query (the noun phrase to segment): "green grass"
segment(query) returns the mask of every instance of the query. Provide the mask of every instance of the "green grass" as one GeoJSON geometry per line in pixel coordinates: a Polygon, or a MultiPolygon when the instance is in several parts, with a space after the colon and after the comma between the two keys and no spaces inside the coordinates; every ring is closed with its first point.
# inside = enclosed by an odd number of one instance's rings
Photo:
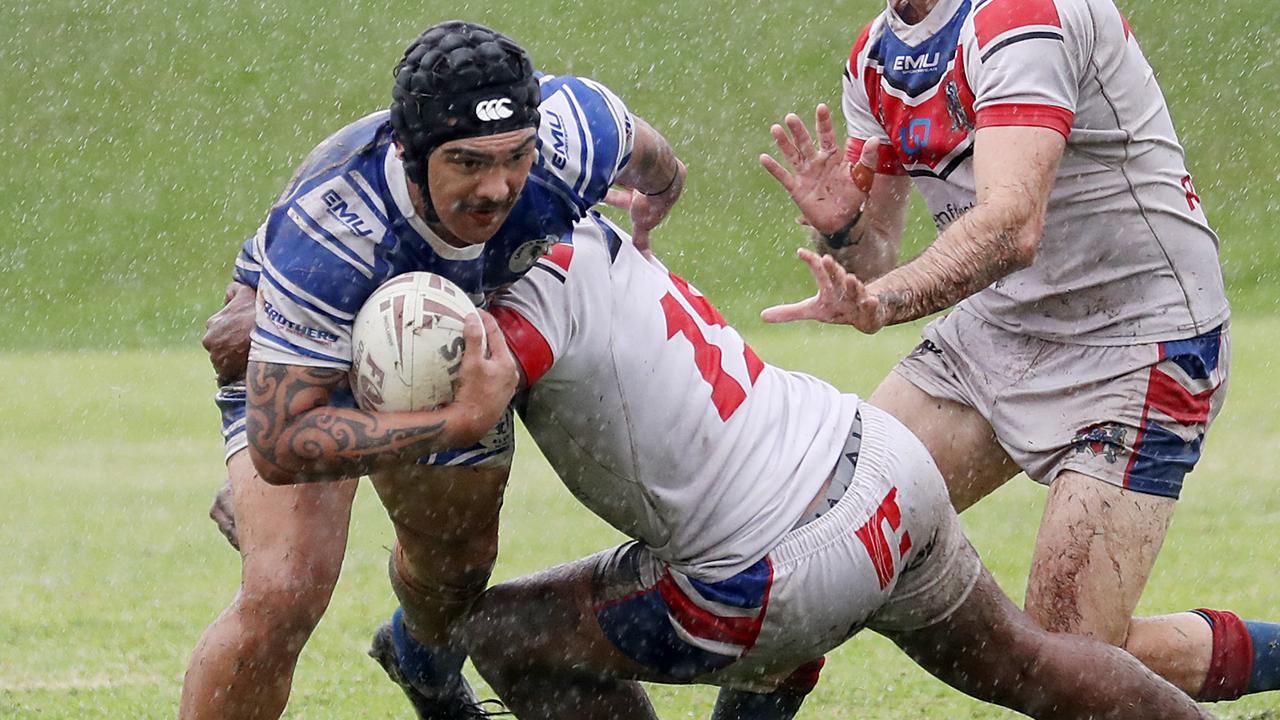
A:
{"type": "MultiPolygon", "coordinates": [[[[665,260],[709,293],[769,360],[828,377],[847,389],[866,392],[915,338],[910,328],[856,341],[838,328],[765,329],[753,320],[758,307],[809,292],[808,276],[790,255],[801,241],[787,199],[754,161],[770,144],[766,127],[787,112],[838,99],[840,64],[857,29],[882,5],[876,0],[742,2],[726,0],[583,4],[566,0],[307,3],[297,0],[184,3],[50,0],[0,3],[0,94],[7,110],[0,118],[0,305],[0,375],[8,384],[0,396],[0,548],[0,718],[173,717],[183,666],[197,635],[234,592],[238,562],[202,515],[222,475],[208,368],[193,343],[220,297],[233,254],[306,151],[337,126],[388,102],[390,65],[420,28],[449,16],[475,19],[508,31],[530,49],[541,68],[592,76],[611,86],[673,141],[692,170],[687,194],[658,239],[665,260]]],[[[1160,613],[1205,604],[1276,618],[1273,543],[1280,526],[1280,500],[1270,484],[1280,451],[1280,420],[1268,393],[1280,322],[1273,318],[1280,261],[1273,242],[1277,199],[1280,2],[1119,0],[1161,79],[1211,219],[1222,237],[1224,269],[1238,312],[1233,396],[1186,497],[1141,610],[1160,613]]],[[[331,610],[305,653],[289,715],[301,718],[404,717],[407,709],[363,654],[369,633],[393,603],[383,575],[390,528],[367,487],[357,501],[348,563],[331,610]]],[[[958,718],[999,716],[926,678],[884,642],[867,635],[836,653],[806,716],[958,718]]],[[[506,511],[500,579],[584,554],[616,541],[616,536],[572,501],[525,441],[506,511]]],[[[1020,595],[1043,492],[1023,479],[965,516],[965,524],[1005,588],[1020,595]]],[[[659,689],[654,692],[665,717],[706,716],[713,694],[705,689],[659,689]]],[[[1259,717],[1277,701],[1248,699],[1226,707],[1231,717],[1259,717]]],[[[918,207],[909,226],[912,249],[932,238],[918,207]]]]}
{"type": "MultiPolygon", "coordinates": [[[[238,560],[203,514],[223,477],[209,369],[197,351],[184,351],[23,353],[0,356],[0,376],[9,380],[9,391],[0,394],[0,452],[8,469],[0,472],[0,579],[0,718],[173,718],[185,662],[200,632],[230,598],[238,580],[238,560]]],[[[1280,498],[1272,485],[1280,451],[1280,420],[1266,391],[1280,345],[1280,320],[1244,319],[1235,323],[1233,392],[1199,469],[1188,481],[1181,509],[1140,611],[1154,614],[1204,605],[1235,609],[1247,617],[1276,617],[1274,539],[1280,531],[1280,498]]],[[[329,612],[303,656],[288,718],[388,718],[408,715],[398,695],[363,654],[370,632],[394,605],[384,574],[391,527],[367,485],[358,496],[345,571],[329,612]]],[[[835,653],[803,717],[927,718],[932,720],[1009,716],[972,702],[929,678],[883,640],[866,633],[835,653]]],[[[617,535],[577,505],[563,490],[527,438],[523,438],[505,512],[498,580],[574,558],[617,542],[617,535]]],[[[762,328],[749,338],[768,361],[821,374],[848,390],[866,394],[916,338],[913,328],[898,328],[866,340],[838,328],[762,328]]],[[[1017,598],[1021,594],[1044,491],[1021,478],[964,516],[965,525],[1001,584],[1017,598]]],[[[706,717],[715,693],[708,688],[654,688],[662,717],[706,717]]],[[[1280,702],[1264,696],[1218,707],[1229,718],[1257,718],[1280,702]]]]}
{"type": "MultiPolygon", "coordinates": [[[[687,194],[658,241],[673,268],[697,280],[735,322],[749,318],[767,301],[808,291],[808,276],[790,255],[803,236],[792,223],[790,202],[754,159],[772,145],[766,128],[792,109],[808,114],[816,102],[838,100],[840,66],[857,31],[882,5],[875,0],[833,2],[704,0],[582,4],[563,0],[500,3],[466,0],[327,3],[231,0],[197,3],[50,0],[0,3],[0,92],[7,110],[0,122],[0,226],[7,229],[0,251],[0,348],[48,349],[165,347],[198,337],[201,320],[215,307],[239,242],[253,231],[294,166],[315,143],[346,122],[388,102],[391,65],[420,28],[447,17],[469,17],[507,30],[530,49],[541,68],[594,76],[619,91],[635,111],[663,130],[692,169],[687,194]]],[[[1273,248],[1280,121],[1274,103],[1280,92],[1275,53],[1280,31],[1280,3],[1225,0],[1209,3],[1121,0],[1166,92],[1208,212],[1222,236],[1226,275],[1239,308],[1271,310],[1280,261],[1273,248]]],[[[911,247],[920,248],[933,234],[919,211],[911,224],[911,247]]]]}

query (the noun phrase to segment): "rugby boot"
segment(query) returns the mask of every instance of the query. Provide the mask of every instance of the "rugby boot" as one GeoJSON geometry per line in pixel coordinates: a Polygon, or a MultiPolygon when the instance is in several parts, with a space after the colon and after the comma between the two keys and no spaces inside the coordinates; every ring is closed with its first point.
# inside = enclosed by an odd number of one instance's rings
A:
{"type": "Polygon", "coordinates": [[[467,680],[460,674],[450,681],[445,692],[435,696],[428,696],[406,678],[399,662],[392,636],[391,622],[385,622],[376,631],[368,654],[381,665],[391,680],[401,688],[408,698],[419,720],[469,720],[510,714],[501,711],[501,704],[496,701],[479,701],[467,680]],[[487,710],[484,705],[497,704],[496,710],[487,710]]]}

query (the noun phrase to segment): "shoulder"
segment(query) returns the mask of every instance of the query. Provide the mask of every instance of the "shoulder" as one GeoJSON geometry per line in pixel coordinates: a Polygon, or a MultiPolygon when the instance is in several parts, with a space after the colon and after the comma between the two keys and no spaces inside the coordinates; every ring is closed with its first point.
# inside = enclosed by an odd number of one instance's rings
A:
{"type": "Polygon", "coordinates": [[[543,98],[540,106],[541,118],[538,131],[539,174],[557,178],[553,184],[557,191],[572,196],[570,202],[581,211],[599,201],[628,161],[633,147],[635,127],[631,115],[621,100],[604,86],[586,78],[566,76],[544,76],[542,80],[543,98]]]}
{"type": "Polygon", "coordinates": [[[626,106],[616,94],[604,85],[588,78],[573,76],[543,76],[541,80],[542,96],[540,111],[551,116],[552,124],[560,127],[577,126],[607,128],[619,128],[627,133],[631,133],[631,118],[626,106]]]}
{"type": "Polygon", "coordinates": [[[881,35],[884,22],[884,17],[883,13],[864,26],[852,45],[846,65],[845,72],[851,79],[860,77],[863,65],[867,62],[875,45],[875,41],[881,35]]]}
{"type": "Polygon", "coordinates": [[[321,173],[300,183],[292,196],[286,198],[273,209],[267,223],[262,254],[267,275],[288,276],[300,284],[330,284],[354,287],[375,286],[387,268],[384,246],[393,235],[385,198],[378,188],[382,187],[380,178],[373,175],[374,168],[347,167],[341,171],[321,173]]]}
{"type": "Polygon", "coordinates": [[[1053,39],[1062,39],[1065,33],[1079,25],[1078,20],[1091,14],[1091,0],[978,0],[972,13],[972,34],[978,50],[988,52],[998,45],[1031,35],[1053,39]]]}
{"type": "Polygon", "coordinates": [[[375,161],[376,151],[390,142],[389,121],[389,111],[384,109],[362,117],[338,130],[314,147],[298,166],[278,199],[277,204],[283,202],[328,178],[340,175],[355,166],[375,161]]]}

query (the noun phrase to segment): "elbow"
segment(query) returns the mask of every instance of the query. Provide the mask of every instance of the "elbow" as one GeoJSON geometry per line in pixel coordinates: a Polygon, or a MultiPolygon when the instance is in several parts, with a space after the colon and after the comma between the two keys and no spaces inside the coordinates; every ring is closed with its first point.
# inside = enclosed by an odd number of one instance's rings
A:
{"type": "Polygon", "coordinates": [[[294,485],[296,476],[275,468],[265,468],[255,463],[255,468],[260,478],[269,485],[280,487],[294,485]]]}
{"type": "Polygon", "coordinates": [[[255,464],[259,476],[269,485],[279,487],[289,486],[295,484],[295,476],[275,471],[265,471],[255,464]]]}
{"type": "Polygon", "coordinates": [[[1044,219],[1043,214],[1029,219],[1010,230],[1010,241],[1007,246],[1007,260],[1011,271],[1021,270],[1031,266],[1034,262],[1038,252],[1044,225],[1044,219]]]}
{"type": "Polygon", "coordinates": [[[1033,241],[1018,241],[1014,243],[1010,254],[1009,261],[1010,269],[1014,271],[1024,269],[1030,267],[1034,262],[1038,251],[1039,239],[1037,236],[1033,241]]]}
{"type": "Polygon", "coordinates": [[[263,481],[272,486],[286,486],[295,484],[299,481],[300,473],[296,473],[269,460],[256,448],[251,443],[248,450],[256,472],[263,481]]]}

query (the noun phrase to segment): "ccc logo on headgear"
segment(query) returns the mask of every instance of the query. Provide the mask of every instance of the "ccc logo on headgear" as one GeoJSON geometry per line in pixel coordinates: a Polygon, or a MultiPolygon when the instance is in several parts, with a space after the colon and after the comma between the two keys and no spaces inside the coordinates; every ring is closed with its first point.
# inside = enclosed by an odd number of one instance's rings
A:
{"type": "Polygon", "coordinates": [[[478,119],[482,121],[494,121],[508,118],[513,115],[513,111],[510,106],[511,100],[507,98],[500,98],[480,101],[475,108],[475,113],[478,119]]]}

